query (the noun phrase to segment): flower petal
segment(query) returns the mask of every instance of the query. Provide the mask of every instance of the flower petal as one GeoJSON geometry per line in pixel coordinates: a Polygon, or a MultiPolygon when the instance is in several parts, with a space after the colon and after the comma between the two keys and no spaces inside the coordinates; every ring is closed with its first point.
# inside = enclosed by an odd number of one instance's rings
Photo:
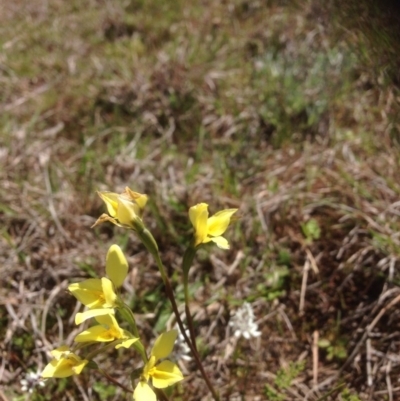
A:
{"type": "Polygon", "coordinates": [[[142,212],[148,200],[148,196],[146,194],[142,194],[137,192],[132,191],[129,187],[126,187],[125,190],[124,194],[130,198],[130,199],[135,201],[141,210],[142,212]]]}
{"type": "Polygon", "coordinates": [[[139,340],[139,338],[130,338],[126,340],[125,340],[121,343],[115,346],[116,350],[117,349],[124,347],[122,348],[130,348],[135,342],[139,340]]]}
{"type": "Polygon", "coordinates": [[[102,325],[95,325],[97,326],[93,326],[82,332],[77,335],[74,340],[76,342],[90,342],[94,341],[99,342],[109,342],[114,340],[115,338],[112,334],[110,330],[102,325]]]}
{"type": "Polygon", "coordinates": [[[189,209],[189,217],[192,224],[195,230],[195,246],[201,244],[207,236],[207,227],[208,209],[208,205],[205,203],[201,203],[194,206],[189,209]]]}
{"type": "Polygon", "coordinates": [[[78,363],[74,366],[73,365],[72,369],[74,373],[75,374],[80,374],[83,369],[85,366],[89,361],[85,360],[82,360],[82,361],[78,363]]]}
{"type": "Polygon", "coordinates": [[[54,377],[55,378],[61,378],[68,377],[72,375],[81,373],[84,367],[88,362],[88,360],[83,360],[78,356],[70,352],[66,356],[62,356],[59,360],[53,359],[44,369],[41,375],[44,378],[54,377]]]}
{"type": "Polygon", "coordinates": [[[207,234],[213,236],[219,236],[223,234],[226,230],[229,225],[231,216],[239,209],[226,209],[218,212],[207,220],[207,234]]]}
{"type": "Polygon", "coordinates": [[[169,361],[163,361],[152,369],[149,374],[152,378],[152,382],[155,388],[164,388],[172,385],[182,380],[183,380],[183,376],[180,370],[177,365],[169,361]]]}
{"type": "Polygon", "coordinates": [[[94,317],[101,325],[93,326],[86,330],[76,336],[74,341],[79,342],[89,342],[94,341],[103,342],[107,342],[126,337],[125,332],[119,325],[117,321],[114,316],[110,314],[101,315],[94,317]]]}
{"type": "Polygon", "coordinates": [[[128,264],[126,259],[121,249],[118,245],[114,244],[109,248],[106,258],[106,272],[108,276],[114,284],[116,288],[121,287],[127,275],[128,269],[128,264]]]}
{"type": "Polygon", "coordinates": [[[67,377],[73,375],[74,373],[70,365],[64,363],[60,363],[60,361],[54,360],[52,360],[44,369],[40,375],[44,378],[48,378],[52,377],[57,378],[67,377]]]}
{"type": "Polygon", "coordinates": [[[99,308],[103,305],[104,301],[101,279],[94,279],[85,280],[79,283],[74,283],[69,285],[68,289],[72,294],[76,298],[83,304],[91,308],[99,308]]]}
{"type": "Polygon", "coordinates": [[[105,202],[107,209],[108,212],[111,217],[115,217],[117,216],[118,206],[118,199],[119,195],[116,193],[111,192],[107,191],[101,191],[103,192],[98,191],[97,193],[104,202],[105,202]]]}
{"type": "Polygon", "coordinates": [[[66,355],[70,353],[71,352],[68,346],[66,344],[55,349],[50,352],[53,357],[58,360],[59,359],[64,355],[66,355]]]}
{"type": "Polygon", "coordinates": [[[136,387],[134,392],[133,397],[135,401],[157,401],[156,395],[149,385],[145,382],[140,381],[136,387]]]}
{"type": "Polygon", "coordinates": [[[118,199],[118,205],[117,218],[121,224],[131,227],[134,223],[139,217],[140,212],[139,207],[135,202],[128,199],[120,195],[118,199]]]}
{"type": "Polygon", "coordinates": [[[119,222],[115,219],[104,213],[96,220],[96,222],[90,227],[93,228],[105,222],[111,222],[111,223],[120,227],[124,227],[123,225],[119,224],[119,222]]]}
{"type": "Polygon", "coordinates": [[[178,331],[174,329],[166,332],[160,335],[157,339],[152,349],[151,354],[157,360],[165,358],[171,353],[176,339],[178,334],[178,331]]]}
{"type": "Polygon", "coordinates": [[[115,327],[119,327],[118,323],[114,315],[110,314],[106,314],[104,315],[100,315],[95,317],[95,320],[102,325],[108,328],[115,327]]]}
{"type": "Polygon", "coordinates": [[[81,313],[77,313],[75,317],[75,324],[79,325],[80,324],[86,320],[93,317],[110,314],[114,314],[114,309],[112,308],[103,308],[101,309],[91,309],[87,311],[81,313]]]}
{"type": "Polygon", "coordinates": [[[102,289],[104,296],[105,301],[103,305],[105,308],[115,307],[117,298],[117,296],[114,290],[114,286],[112,282],[112,281],[107,278],[103,277],[101,280],[102,285],[102,289]]]}
{"type": "Polygon", "coordinates": [[[209,237],[210,241],[213,241],[219,248],[224,249],[229,249],[230,247],[228,242],[224,237],[220,236],[216,237],[209,237]]]}

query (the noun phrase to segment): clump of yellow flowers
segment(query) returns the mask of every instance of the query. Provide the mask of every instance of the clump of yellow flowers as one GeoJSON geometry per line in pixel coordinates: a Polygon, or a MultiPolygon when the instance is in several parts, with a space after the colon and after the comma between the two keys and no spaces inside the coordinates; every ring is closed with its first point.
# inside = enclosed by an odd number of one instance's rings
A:
{"type": "MultiPolygon", "coordinates": [[[[171,354],[178,334],[178,330],[170,330],[162,334],[157,338],[148,356],[146,352],[136,325],[135,316],[130,308],[123,300],[120,294],[120,290],[127,275],[129,267],[126,259],[120,247],[114,243],[109,249],[106,256],[106,277],[89,279],[69,285],[68,290],[75,298],[85,306],[85,311],[76,314],[74,322],[78,325],[89,319],[93,319],[93,324],[76,335],[72,346],[63,345],[51,351],[52,359],[42,372],[42,378],[62,378],[80,374],[85,367],[96,369],[109,378],[110,376],[99,368],[95,361],[96,356],[112,348],[134,348],[142,357],[143,367],[133,367],[130,373],[134,401],[146,401],[169,400],[163,390],[183,380],[183,375],[178,366],[166,358],[171,354]]],[[[108,214],[102,214],[93,226],[109,221],[122,228],[134,231],[155,259],[165,286],[166,293],[171,303],[180,330],[209,389],[214,400],[219,400],[219,396],[205,372],[196,347],[194,331],[189,306],[188,273],[197,249],[204,244],[212,242],[222,249],[229,249],[229,242],[222,236],[230,224],[231,218],[238,209],[225,209],[209,217],[208,204],[200,203],[189,209],[189,217],[194,229],[194,235],[184,255],[182,264],[186,315],[190,336],[188,336],[179,313],[173,290],[158,252],[157,243],[143,221],[143,212],[148,199],[147,195],[134,192],[128,187],[120,194],[109,192],[97,192],[106,205],[108,214]]]]}

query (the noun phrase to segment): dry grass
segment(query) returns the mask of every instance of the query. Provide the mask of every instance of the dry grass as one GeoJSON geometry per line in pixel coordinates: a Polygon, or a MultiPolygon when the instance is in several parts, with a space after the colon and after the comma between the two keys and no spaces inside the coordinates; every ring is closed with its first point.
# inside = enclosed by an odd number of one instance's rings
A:
{"type": "MultiPolygon", "coordinates": [[[[232,245],[228,253],[209,248],[199,253],[191,272],[195,319],[206,369],[225,400],[394,400],[399,397],[400,343],[399,310],[399,148],[393,139],[399,134],[398,89],[375,64],[376,52],[358,31],[341,26],[341,13],[332,24],[329,7],[310,0],[299,7],[282,5],[278,2],[243,1],[165,2],[132,0],[128,2],[21,1],[3,5],[0,14],[0,220],[0,400],[129,400],[132,396],[109,386],[105,379],[88,371],[70,380],[50,381],[31,395],[21,393],[19,382],[29,370],[42,370],[54,345],[73,341],[75,301],[65,290],[69,282],[103,274],[105,253],[112,242],[122,245],[132,268],[124,292],[134,310],[145,342],[150,344],[172,314],[155,264],[134,236],[114,227],[89,228],[103,211],[95,189],[119,191],[127,185],[152,197],[145,220],[155,236],[181,302],[180,258],[191,234],[186,210],[199,201],[209,202],[212,213],[224,207],[240,207],[240,218],[227,234],[232,245]],[[244,301],[252,302],[262,336],[254,341],[236,340],[228,328],[230,313],[244,301]]],[[[209,400],[209,395],[193,363],[183,363],[186,378],[171,400],[209,400]]],[[[127,370],[140,360],[132,353],[105,356],[103,362],[121,382],[129,386],[127,370]]]]}

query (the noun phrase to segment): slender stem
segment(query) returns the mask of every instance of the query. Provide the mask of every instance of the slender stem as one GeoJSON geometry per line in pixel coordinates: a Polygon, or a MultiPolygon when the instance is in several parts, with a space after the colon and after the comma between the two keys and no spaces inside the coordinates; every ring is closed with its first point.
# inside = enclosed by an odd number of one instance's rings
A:
{"type": "Polygon", "coordinates": [[[152,254],[155,259],[165,286],[167,295],[170,301],[180,330],[194,357],[201,374],[215,401],[219,401],[220,397],[214,388],[204,369],[195,345],[192,342],[187,335],[182,321],[179,312],[174,295],[173,290],[160,257],[157,244],[154,238],[148,229],[143,227],[143,228],[136,230],[136,233],[149,252],[152,254]]]}
{"type": "Polygon", "coordinates": [[[194,347],[195,347],[197,352],[198,352],[197,347],[196,339],[193,322],[192,318],[188,304],[188,298],[185,297],[185,313],[187,321],[187,325],[189,330],[190,338],[194,347]]]}
{"type": "Polygon", "coordinates": [[[106,344],[106,345],[91,352],[85,356],[85,360],[86,359],[90,361],[91,360],[99,354],[102,353],[108,349],[111,348],[115,347],[118,344],[122,342],[122,340],[116,340],[106,344]]]}
{"type": "Polygon", "coordinates": [[[98,371],[102,374],[110,381],[114,384],[118,386],[124,390],[125,391],[130,393],[134,392],[131,389],[125,386],[119,382],[111,376],[104,370],[99,368],[98,371]]]}
{"type": "Polygon", "coordinates": [[[195,335],[193,319],[190,310],[189,303],[190,305],[189,282],[189,271],[193,261],[196,251],[195,247],[189,246],[186,250],[184,254],[182,262],[183,278],[184,291],[185,303],[185,312],[191,340],[197,352],[196,336],[195,335]]]}
{"type": "Polygon", "coordinates": [[[157,255],[154,255],[159,269],[165,285],[167,295],[170,300],[172,307],[174,313],[179,327],[182,334],[186,342],[190,348],[200,372],[208,387],[215,401],[219,401],[220,397],[214,388],[204,369],[197,350],[196,347],[188,337],[179,313],[179,312],[174,295],[173,290],[159,255],[157,252],[157,255]]]}
{"type": "Polygon", "coordinates": [[[92,342],[75,343],[72,345],[71,349],[73,352],[77,352],[77,351],[95,344],[98,345],[98,342],[94,341],[90,341],[92,342]]]}

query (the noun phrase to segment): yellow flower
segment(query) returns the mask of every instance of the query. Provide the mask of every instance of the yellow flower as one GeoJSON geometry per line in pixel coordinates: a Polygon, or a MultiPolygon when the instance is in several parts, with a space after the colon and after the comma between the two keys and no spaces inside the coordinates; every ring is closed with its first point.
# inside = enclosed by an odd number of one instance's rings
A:
{"type": "Polygon", "coordinates": [[[78,356],[69,350],[68,346],[62,346],[50,352],[54,358],[44,369],[41,375],[44,378],[48,378],[52,377],[57,378],[62,378],[70,376],[76,374],[80,374],[85,366],[89,361],[82,359],[78,356]]]}
{"type": "Polygon", "coordinates": [[[75,323],[80,324],[84,321],[92,317],[114,314],[114,310],[118,305],[118,298],[114,290],[113,282],[107,278],[104,277],[100,279],[89,279],[82,281],[84,282],[70,284],[68,287],[69,291],[83,304],[90,308],[88,310],[81,313],[77,313],[75,317],[75,323]]]}
{"type": "Polygon", "coordinates": [[[143,211],[148,199],[147,195],[138,193],[133,191],[127,187],[126,187],[124,192],[121,194],[105,191],[97,193],[104,202],[105,202],[109,215],[105,214],[101,215],[95,223],[93,227],[105,221],[109,221],[117,226],[130,228],[140,232],[144,228],[142,218],[143,211]]]}
{"type": "Polygon", "coordinates": [[[106,271],[110,279],[104,277],[100,279],[88,279],[78,283],[73,283],[68,286],[69,291],[83,304],[91,310],[82,313],[78,313],[75,320],[78,325],[88,318],[113,313],[113,309],[118,307],[119,301],[115,289],[121,286],[127,275],[128,269],[128,264],[124,255],[120,247],[114,244],[109,248],[106,259],[106,271]]]}
{"type": "Polygon", "coordinates": [[[117,298],[112,281],[104,277],[100,279],[88,279],[78,283],[69,284],[68,288],[71,293],[75,297],[84,305],[91,309],[108,308],[114,308],[116,305],[117,298]]]}
{"type": "Polygon", "coordinates": [[[77,335],[74,340],[76,342],[110,342],[116,340],[125,340],[119,344],[114,348],[119,348],[123,347],[128,348],[139,339],[134,337],[128,332],[120,327],[114,316],[109,314],[102,316],[97,316],[96,319],[100,324],[91,327],[77,335]]]}
{"type": "Polygon", "coordinates": [[[134,391],[133,397],[135,401],[156,401],[156,396],[154,392],[148,384],[149,379],[151,378],[153,386],[157,388],[165,388],[174,384],[183,379],[183,375],[177,365],[167,360],[157,364],[158,360],[165,358],[171,353],[178,333],[177,330],[171,330],[159,336],[152,349],[149,360],[144,367],[140,380],[134,391]]]}
{"type": "Polygon", "coordinates": [[[201,203],[194,206],[189,209],[189,217],[195,230],[195,246],[212,241],[220,248],[225,249],[229,249],[229,243],[222,235],[226,230],[229,225],[231,217],[238,209],[226,209],[218,212],[211,217],[208,217],[208,205],[205,203],[201,203]]]}

